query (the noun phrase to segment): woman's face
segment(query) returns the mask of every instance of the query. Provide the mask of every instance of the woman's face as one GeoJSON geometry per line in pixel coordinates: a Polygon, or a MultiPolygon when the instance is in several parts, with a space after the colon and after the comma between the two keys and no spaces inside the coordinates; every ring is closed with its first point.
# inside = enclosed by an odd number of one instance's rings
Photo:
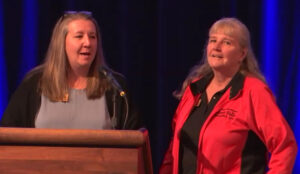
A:
{"type": "Polygon", "coordinates": [[[95,26],[93,22],[89,20],[83,19],[72,20],[68,25],[68,32],[66,36],[65,45],[66,52],[68,59],[70,65],[73,70],[83,68],[87,68],[88,70],[95,57],[97,49],[97,35],[95,26]]]}
{"type": "Polygon", "coordinates": [[[209,37],[207,48],[207,57],[208,63],[213,70],[214,71],[216,71],[224,73],[236,73],[240,67],[241,63],[244,58],[246,54],[246,49],[242,49],[238,41],[235,37],[233,37],[226,35],[222,32],[215,32],[217,33],[212,33],[209,37]]]}

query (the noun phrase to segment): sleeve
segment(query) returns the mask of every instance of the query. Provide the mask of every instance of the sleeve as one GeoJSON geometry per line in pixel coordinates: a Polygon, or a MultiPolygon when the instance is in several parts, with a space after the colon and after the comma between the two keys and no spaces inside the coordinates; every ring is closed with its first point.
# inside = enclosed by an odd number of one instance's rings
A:
{"type": "Polygon", "coordinates": [[[7,107],[3,115],[2,114],[1,125],[3,127],[18,127],[20,121],[17,117],[19,116],[17,115],[21,115],[22,111],[21,105],[22,101],[21,97],[23,92],[22,87],[19,87],[14,93],[11,98],[7,107]]]}
{"type": "Polygon", "coordinates": [[[189,85],[184,92],[184,93],[177,108],[173,118],[172,121],[172,127],[173,137],[171,138],[169,146],[164,156],[163,161],[159,170],[159,174],[172,174],[173,172],[173,154],[172,156],[173,144],[174,135],[176,124],[179,116],[179,112],[186,106],[187,97],[191,95],[191,90],[189,85]]]}
{"type": "Polygon", "coordinates": [[[271,156],[270,157],[268,165],[269,169],[268,174],[288,174],[292,173],[292,171],[296,156],[297,152],[297,146],[295,138],[293,133],[287,122],[283,116],[275,101],[274,97],[270,90],[267,86],[259,87],[259,86],[252,90],[251,89],[250,95],[252,106],[252,110],[251,115],[249,118],[252,128],[262,140],[265,144],[271,156]]]}
{"type": "Polygon", "coordinates": [[[174,116],[172,120],[172,128],[173,136],[171,137],[169,145],[167,150],[165,154],[161,165],[159,170],[159,174],[172,174],[173,172],[173,157],[172,153],[173,147],[173,141],[175,128],[176,124],[177,116],[179,114],[177,114],[180,104],[179,105],[174,116]]]}
{"type": "Polygon", "coordinates": [[[135,130],[140,128],[144,126],[143,121],[142,123],[142,118],[141,118],[135,103],[131,97],[130,93],[128,89],[126,89],[128,104],[129,109],[128,116],[125,128],[128,129],[133,129],[135,130]]]}
{"type": "MultiPolygon", "coordinates": [[[[167,150],[165,154],[161,165],[159,170],[159,174],[172,174],[173,172],[173,164],[174,166],[173,161],[174,160],[173,157],[172,153],[173,147],[173,141],[175,128],[176,124],[177,116],[177,110],[176,112],[173,119],[172,120],[172,128],[173,136],[171,137],[169,145],[167,150]]],[[[178,111],[178,108],[177,109],[178,111]]]]}
{"type": "Polygon", "coordinates": [[[27,112],[26,109],[26,99],[28,95],[28,91],[25,83],[23,81],[21,84],[13,94],[4,113],[2,117],[1,124],[2,127],[23,127],[22,115],[23,115],[27,112]]]}
{"type": "Polygon", "coordinates": [[[2,117],[0,125],[3,127],[34,127],[34,125],[33,121],[37,110],[38,110],[40,102],[40,96],[38,92],[37,91],[37,84],[41,74],[34,71],[27,74],[22,82],[16,90],[11,97],[11,98],[2,117]]]}
{"type": "Polygon", "coordinates": [[[169,146],[164,156],[163,161],[159,170],[159,174],[172,174],[173,166],[172,148],[173,144],[173,139],[171,139],[170,142],[169,146]]]}
{"type": "Polygon", "coordinates": [[[142,128],[144,125],[137,108],[135,103],[131,96],[125,77],[123,75],[116,73],[114,75],[122,88],[125,92],[126,94],[125,98],[123,98],[119,96],[121,98],[118,100],[122,101],[122,105],[120,109],[121,112],[119,112],[121,116],[119,117],[123,117],[120,129],[135,130],[142,128]],[[127,104],[128,106],[128,114],[126,119],[127,108],[127,104]],[[125,127],[122,126],[125,124],[125,127]]]}

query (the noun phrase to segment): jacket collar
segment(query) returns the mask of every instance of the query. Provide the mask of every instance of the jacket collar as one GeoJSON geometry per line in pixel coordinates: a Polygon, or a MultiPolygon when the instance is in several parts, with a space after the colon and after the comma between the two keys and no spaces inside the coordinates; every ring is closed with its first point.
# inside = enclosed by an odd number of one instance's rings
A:
{"type": "MultiPolygon", "coordinates": [[[[239,72],[237,72],[229,83],[223,90],[225,90],[231,87],[230,92],[230,99],[234,98],[243,87],[245,76],[239,72]]],[[[202,94],[205,90],[208,84],[209,84],[213,77],[213,73],[211,72],[202,78],[190,84],[190,87],[193,94],[195,96],[198,94],[202,94]]]]}

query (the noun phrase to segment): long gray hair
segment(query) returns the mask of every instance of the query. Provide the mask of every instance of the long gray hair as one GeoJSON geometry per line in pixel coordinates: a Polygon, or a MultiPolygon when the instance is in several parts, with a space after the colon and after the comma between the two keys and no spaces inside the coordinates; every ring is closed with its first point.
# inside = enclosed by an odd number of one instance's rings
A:
{"type": "MultiPolygon", "coordinates": [[[[248,50],[246,55],[242,62],[239,70],[242,74],[246,75],[250,75],[255,77],[265,82],[265,79],[260,70],[251,46],[250,34],[247,28],[242,22],[235,18],[222,18],[214,23],[211,27],[209,31],[209,35],[214,33],[221,32],[229,36],[237,38],[241,48],[245,48],[248,50]]],[[[181,89],[174,92],[173,94],[176,98],[180,99],[182,96],[187,86],[194,80],[198,78],[206,75],[212,72],[212,70],[208,63],[207,58],[207,52],[205,47],[203,57],[199,64],[194,66],[187,77],[184,81],[181,89]]]]}

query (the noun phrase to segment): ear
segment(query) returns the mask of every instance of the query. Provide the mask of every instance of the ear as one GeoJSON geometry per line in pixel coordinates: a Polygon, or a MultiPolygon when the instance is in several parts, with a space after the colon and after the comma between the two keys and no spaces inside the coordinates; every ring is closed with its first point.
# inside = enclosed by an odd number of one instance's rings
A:
{"type": "Polygon", "coordinates": [[[248,49],[247,48],[243,48],[241,54],[240,61],[242,62],[246,56],[248,52],[248,49]]]}

